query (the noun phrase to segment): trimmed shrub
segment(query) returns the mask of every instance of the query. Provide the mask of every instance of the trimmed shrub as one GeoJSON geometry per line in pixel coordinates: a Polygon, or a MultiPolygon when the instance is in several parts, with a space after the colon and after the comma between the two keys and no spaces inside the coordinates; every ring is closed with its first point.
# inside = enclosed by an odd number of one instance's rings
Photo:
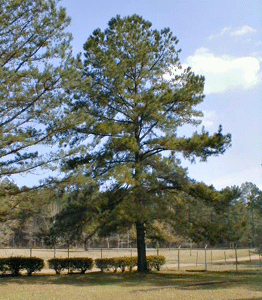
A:
{"type": "Polygon", "coordinates": [[[79,271],[83,274],[88,270],[92,269],[93,265],[93,258],[80,257],[78,258],[56,258],[48,260],[49,269],[50,268],[55,270],[56,274],[60,274],[62,270],[67,269],[69,269],[71,273],[72,272],[75,271],[79,271]]]}
{"type": "Polygon", "coordinates": [[[8,270],[10,270],[12,274],[12,275],[17,276],[19,275],[19,271],[23,269],[24,267],[24,265],[22,259],[24,258],[20,257],[11,257],[6,260],[6,264],[8,268],[8,270]]]}
{"type": "Polygon", "coordinates": [[[149,271],[156,270],[156,271],[160,271],[160,267],[165,264],[165,257],[163,256],[147,256],[147,266],[149,271]]]}
{"type": "Polygon", "coordinates": [[[114,259],[115,265],[115,269],[120,268],[120,270],[123,272],[121,273],[125,272],[126,268],[128,268],[131,273],[133,269],[136,265],[137,267],[137,257],[118,257],[114,259]]]}
{"type": "MultiPolygon", "coordinates": [[[[70,272],[79,271],[83,274],[88,270],[92,269],[93,265],[93,260],[90,258],[56,258],[48,260],[49,268],[54,269],[57,274],[60,274],[62,270],[69,269],[70,272]]],[[[112,258],[101,258],[95,259],[95,263],[96,267],[100,269],[102,273],[105,271],[112,271],[117,272],[118,268],[123,273],[127,269],[131,272],[136,265],[137,267],[137,257],[114,257],[112,258]]],[[[159,271],[161,266],[165,263],[165,256],[147,256],[147,265],[150,272],[154,270],[159,271]]]]}
{"type": "MultiPolygon", "coordinates": [[[[136,265],[137,267],[137,257],[117,257],[113,258],[108,258],[96,259],[95,261],[96,265],[103,273],[105,270],[110,271],[112,268],[115,273],[119,267],[122,272],[125,272],[126,268],[131,272],[136,265]]],[[[155,271],[160,271],[161,266],[165,264],[165,257],[163,256],[147,256],[147,262],[148,270],[150,271],[157,270],[155,271]]]]}
{"type": "Polygon", "coordinates": [[[44,263],[43,259],[38,258],[34,257],[29,258],[27,257],[10,257],[8,258],[4,258],[0,260],[0,270],[3,272],[10,271],[12,275],[17,276],[19,275],[21,270],[26,270],[28,275],[30,276],[33,272],[38,271],[39,271],[44,267],[44,263]]]}
{"type": "Polygon", "coordinates": [[[0,271],[4,273],[8,270],[7,259],[5,258],[0,258],[0,271]]]}
{"type": "Polygon", "coordinates": [[[134,267],[138,266],[137,265],[137,257],[126,257],[126,263],[127,261],[129,271],[132,272],[134,267]]]}
{"type": "Polygon", "coordinates": [[[60,274],[63,269],[68,268],[68,263],[65,264],[64,259],[55,258],[53,259],[49,259],[48,261],[48,265],[50,269],[54,269],[56,273],[56,274],[60,274]]]}
{"type": "Polygon", "coordinates": [[[87,270],[91,270],[93,266],[93,259],[91,258],[71,258],[69,259],[70,267],[74,270],[80,270],[80,271],[83,275],[87,270]]]}
{"type": "Polygon", "coordinates": [[[117,257],[116,259],[115,257],[114,264],[115,262],[114,268],[115,266],[115,273],[117,270],[117,268],[121,268],[120,269],[123,274],[125,272],[125,268],[128,267],[129,263],[128,258],[126,257],[117,257]]]}
{"type": "Polygon", "coordinates": [[[137,265],[137,258],[135,257],[116,257],[112,258],[104,258],[100,259],[100,258],[95,260],[96,265],[103,273],[105,270],[110,271],[110,269],[113,269],[114,272],[117,272],[117,269],[120,268],[121,272],[125,272],[125,269],[128,268],[130,272],[131,270],[132,272],[133,267],[137,265]]]}
{"type": "Polygon", "coordinates": [[[33,272],[40,271],[44,266],[44,261],[43,259],[34,257],[35,258],[30,257],[32,258],[23,258],[23,268],[27,270],[27,274],[30,276],[33,272]]]}
{"type": "Polygon", "coordinates": [[[102,271],[100,272],[104,272],[104,270],[110,270],[110,268],[114,268],[115,266],[115,258],[98,258],[100,259],[95,259],[95,263],[97,268],[98,268],[102,271]]]}

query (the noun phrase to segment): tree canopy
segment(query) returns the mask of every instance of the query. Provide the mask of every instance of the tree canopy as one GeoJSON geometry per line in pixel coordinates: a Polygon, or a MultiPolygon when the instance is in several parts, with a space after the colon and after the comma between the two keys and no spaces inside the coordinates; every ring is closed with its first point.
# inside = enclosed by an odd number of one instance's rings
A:
{"type": "Polygon", "coordinates": [[[178,136],[177,131],[184,124],[199,125],[202,112],[195,107],[203,101],[204,76],[195,75],[190,68],[183,70],[178,57],[180,50],[176,49],[178,41],[168,27],[160,31],[152,29],[152,24],[136,14],[122,18],[118,16],[110,20],[105,31],[97,28],[84,44],[84,71],[77,84],[70,89],[71,98],[67,105],[66,117],[70,118],[71,128],[60,135],[61,145],[73,151],[70,159],[63,162],[63,170],[70,170],[95,178],[102,189],[115,194],[115,198],[109,197],[109,210],[119,222],[135,224],[137,231],[138,259],[138,271],[146,272],[145,251],[145,240],[146,228],[157,219],[165,219],[167,211],[172,211],[172,201],[178,201],[186,191],[190,181],[177,158],[177,153],[182,153],[184,157],[193,161],[198,157],[205,161],[209,156],[222,154],[230,146],[231,134],[223,135],[221,125],[216,133],[210,135],[203,127],[201,132],[196,132],[190,137],[178,136]],[[167,80],[166,74],[172,75],[167,80]]]}
{"type": "Polygon", "coordinates": [[[39,156],[37,150],[34,146],[40,142],[47,141],[54,133],[52,128],[48,127],[49,112],[61,106],[61,98],[67,97],[63,90],[73,71],[70,45],[71,36],[63,31],[69,24],[70,20],[67,16],[64,8],[58,6],[58,0],[8,0],[0,2],[0,130],[0,177],[11,175],[27,171],[45,163],[50,158],[39,156]]]}

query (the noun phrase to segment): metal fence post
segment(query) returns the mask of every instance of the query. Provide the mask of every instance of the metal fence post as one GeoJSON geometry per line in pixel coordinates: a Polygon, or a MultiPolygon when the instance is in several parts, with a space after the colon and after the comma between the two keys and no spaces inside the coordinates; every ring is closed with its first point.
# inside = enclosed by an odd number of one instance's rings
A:
{"type": "Polygon", "coordinates": [[[101,260],[103,257],[103,249],[101,247],[101,260]]]}
{"type": "Polygon", "coordinates": [[[196,257],[196,268],[198,265],[198,252],[197,250],[196,257]]]}
{"type": "Polygon", "coordinates": [[[30,246],[30,259],[32,256],[32,246],[30,246]]]}
{"type": "MultiPolygon", "coordinates": [[[[68,250],[67,248],[68,252],[67,250],[68,254],[68,260],[70,256],[70,246],[68,243],[68,250]]],[[[70,272],[70,264],[68,261],[68,275],[70,272]]]]}
{"type": "Polygon", "coordinates": [[[180,271],[180,251],[181,245],[179,245],[178,250],[178,271],[180,271]]]}
{"type": "Polygon", "coordinates": [[[236,264],[236,272],[238,272],[238,262],[237,249],[237,245],[235,245],[235,250],[236,264]]]}
{"type": "Polygon", "coordinates": [[[207,245],[205,245],[205,271],[207,271],[207,245]]]}

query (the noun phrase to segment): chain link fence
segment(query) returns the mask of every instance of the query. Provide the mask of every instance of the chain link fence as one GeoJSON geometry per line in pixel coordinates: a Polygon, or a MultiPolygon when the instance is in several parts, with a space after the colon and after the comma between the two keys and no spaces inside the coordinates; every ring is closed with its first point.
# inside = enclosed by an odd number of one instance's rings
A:
{"type": "MultiPolygon", "coordinates": [[[[228,249],[219,248],[219,249],[204,247],[206,248],[181,248],[180,246],[176,248],[148,248],[146,251],[147,255],[162,255],[166,258],[166,263],[163,267],[162,270],[183,271],[237,271],[262,271],[262,260],[260,251],[256,249],[244,249],[240,248],[228,249]]],[[[47,260],[55,257],[59,258],[74,257],[89,257],[94,259],[99,258],[106,258],[124,256],[137,256],[137,248],[90,248],[86,250],[68,247],[67,249],[57,249],[59,248],[49,249],[30,248],[25,249],[1,248],[0,251],[0,257],[20,256],[31,257],[38,257],[47,260]]]]}

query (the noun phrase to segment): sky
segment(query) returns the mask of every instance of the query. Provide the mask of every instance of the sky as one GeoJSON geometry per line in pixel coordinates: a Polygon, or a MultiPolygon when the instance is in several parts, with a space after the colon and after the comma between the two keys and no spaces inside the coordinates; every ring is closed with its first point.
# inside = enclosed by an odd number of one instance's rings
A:
{"type": "Polygon", "coordinates": [[[182,49],[180,60],[183,66],[190,66],[195,73],[205,76],[205,100],[198,108],[204,112],[203,126],[211,133],[216,132],[220,123],[223,127],[223,133],[232,133],[232,146],[224,154],[217,157],[211,157],[205,162],[196,161],[194,165],[184,160],[181,164],[188,168],[188,175],[198,181],[202,181],[209,185],[213,184],[216,189],[221,189],[227,186],[240,185],[246,182],[252,182],[262,189],[262,69],[262,0],[136,0],[62,0],[61,5],[66,7],[67,13],[71,18],[71,24],[67,30],[73,34],[73,54],[83,52],[83,44],[96,28],[106,29],[109,20],[118,14],[122,17],[136,13],[152,23],[152,28],[160,30],[168,26],[179,40],[178,47],[182,49]]]}

